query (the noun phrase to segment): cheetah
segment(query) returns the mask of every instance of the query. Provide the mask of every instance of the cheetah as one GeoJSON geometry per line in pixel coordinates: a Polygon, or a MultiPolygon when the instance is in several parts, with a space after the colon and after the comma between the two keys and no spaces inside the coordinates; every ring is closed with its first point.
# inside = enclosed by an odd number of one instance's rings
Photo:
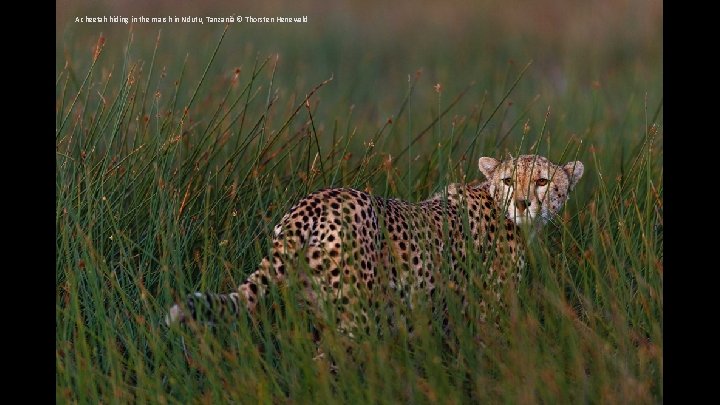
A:
{"type": "Polygon", "coordinates": [[[368,313],[363,305],[387,287],[408,299],[416,294],[429,294],[431,298],[438,283],[455,283],[468,277],[469,268],[465,263],[468,248],[476,250],[484,262],[483,287],[498,290],[510,276],[517,282],[525,265],[523,238],[517,227],[528,225],[541,226],[557,215],[583,174],[584,166],[579,160],[560,166],[539,155],[523,155],[501,161],[491,157],[481,157],[477,164],[487,180],[477,185],[451,184],[429,199],[416,203],[378,197],[362,191],[344,188],[323,189],[312,193],[295,204],[274,228],[271,252],[235,291],[228,294],[200,293],[189,294],[183,306],[175,304],[166,317],[166,323],[171,324],[201,317],[207,320],[218,316],[235,317],[244,311],[254,314],[259,300],[273,284],[280,285],[290,280],[302,283],[303,299],[314,305],[321,303],[337,308],[337,322],[339,329],[351,332],[357,328],[368,328],[368,313]],[[451,275],[439,272],[442,263],[449,263],[451,275]],[[298,266],[301,258],[307,266],[298,266]]]}

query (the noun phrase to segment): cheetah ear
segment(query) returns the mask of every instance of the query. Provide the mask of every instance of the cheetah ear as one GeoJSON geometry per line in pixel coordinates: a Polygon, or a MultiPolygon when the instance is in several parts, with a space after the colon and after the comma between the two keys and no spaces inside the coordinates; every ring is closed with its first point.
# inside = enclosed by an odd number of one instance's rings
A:
{"type": "Polygon", "coordinates": [[[479,160],[479,168],[481,172],[485,175],[485,177],[489,179],[494,171],[501,162],[491,157],[481,157],[479,160]]]}
{"type": "Polygon", "coordinates": [[[563,166],[563,170],[565,171],[568,176],[569,180],[569,189],[573,189],[578,182],[582,176],[584,172],[584,165],[579,161],[574,161],[568,163],[563,166]]]}

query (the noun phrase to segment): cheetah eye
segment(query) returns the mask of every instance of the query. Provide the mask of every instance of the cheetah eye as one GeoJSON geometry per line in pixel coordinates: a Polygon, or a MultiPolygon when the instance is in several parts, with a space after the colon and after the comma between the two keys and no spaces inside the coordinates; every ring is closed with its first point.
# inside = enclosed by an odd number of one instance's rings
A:
{"type": "Polygon", "coordinates": [[[544,178],[539,178],[541,179],[536,180],[536,186],[540,187],[548,184],[548,180],[544,178]]]}
{"type": "Polygon", "coordinates": [[[509,176],[508,178],[505,178],[502,180],[505,185],[507,186],[511,186],[512,184],[512,180],[509,176]]]}

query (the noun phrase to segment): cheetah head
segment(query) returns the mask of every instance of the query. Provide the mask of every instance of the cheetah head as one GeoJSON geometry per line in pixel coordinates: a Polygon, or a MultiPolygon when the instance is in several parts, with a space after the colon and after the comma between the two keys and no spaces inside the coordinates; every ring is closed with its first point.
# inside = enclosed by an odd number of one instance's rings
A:
{"type": "Polygon", "coordinates": [[[479,162],[479,167],[481,171],[488,179],[490,193],[505,210],[506,216],[518,225],[530,223],[538,219],[542,225],[558,213],[568,199],[568,195],[583,175],[584,167],[580,161],[569,162],[563,166],[556,165],[544,157],[537,155],[521,155],[521,156],[500,161],[491,157],[480,157],[479,162]]]}

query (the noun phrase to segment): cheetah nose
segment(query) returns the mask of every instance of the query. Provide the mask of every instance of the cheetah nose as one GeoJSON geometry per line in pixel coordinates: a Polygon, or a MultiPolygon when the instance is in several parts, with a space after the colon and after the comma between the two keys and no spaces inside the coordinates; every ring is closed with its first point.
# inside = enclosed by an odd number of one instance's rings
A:
{"type": "Polygon", "coordinates": [[[515,201],[515,204],[520,213],[523,213],[531,204],[532,203],[528,200],[524,199],[519,199],[515,201]]]}

